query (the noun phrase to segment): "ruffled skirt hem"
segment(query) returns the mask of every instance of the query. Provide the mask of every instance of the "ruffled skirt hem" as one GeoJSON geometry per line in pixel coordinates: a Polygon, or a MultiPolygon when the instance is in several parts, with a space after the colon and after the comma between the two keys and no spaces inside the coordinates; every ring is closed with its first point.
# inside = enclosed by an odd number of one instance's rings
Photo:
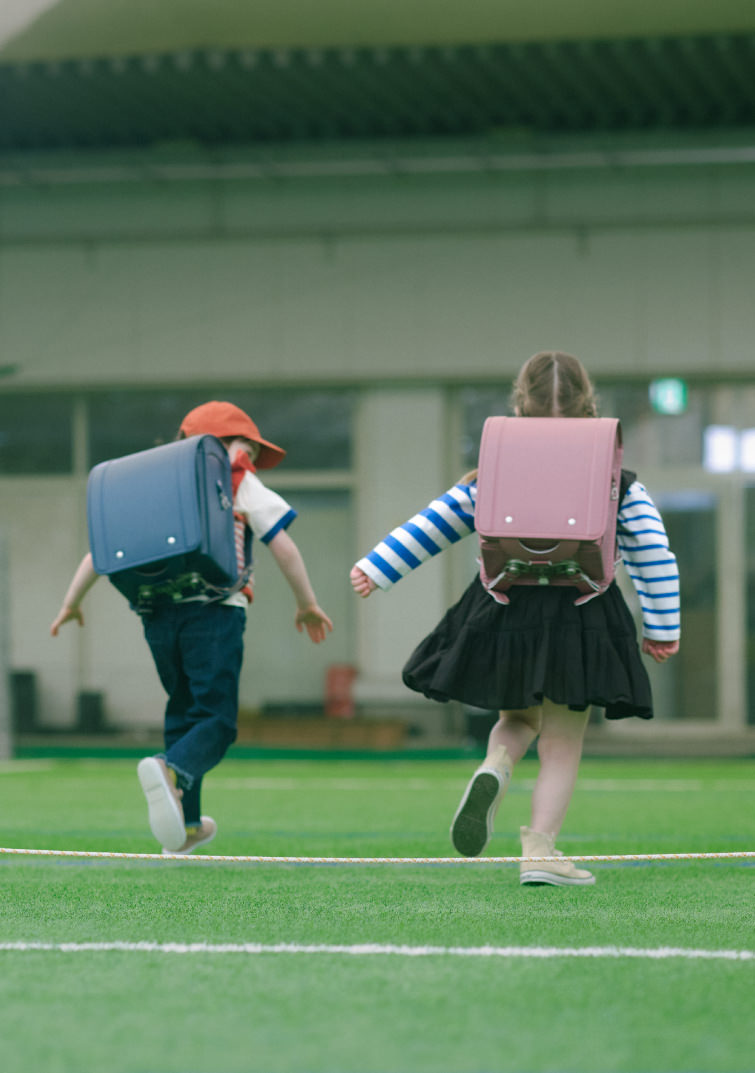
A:
{"type": "Polygon", "coordinates": [[[604,708],[607,719],[653,718],[652,698],[649,680],[639,652],[633,618],[615,582],[605,593],[578,607],[574,605],[576,590],[568,587],[533,588],[520,586],[509,589],[510,603],[504,606],[489,597],[476,577],[458,602],[452,606],[434,630],[416,648],[403,670],[403,682],[411,689],[437,701],[456,700],[485,710],[521,709],[540,704],[544,698],[580,711],[592,705],[604,708]]]}

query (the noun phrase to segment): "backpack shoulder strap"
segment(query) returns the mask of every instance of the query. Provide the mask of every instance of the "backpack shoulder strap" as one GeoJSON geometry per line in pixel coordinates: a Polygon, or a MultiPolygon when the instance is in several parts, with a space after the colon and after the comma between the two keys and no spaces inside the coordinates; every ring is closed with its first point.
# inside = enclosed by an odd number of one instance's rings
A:
{"type": "Polygon", "coordinates": [[[637,479],[637,474],[633,471],[622,468],[621,473],[619,497],[619,505],[620,505],[633,482],[637,479]]]}

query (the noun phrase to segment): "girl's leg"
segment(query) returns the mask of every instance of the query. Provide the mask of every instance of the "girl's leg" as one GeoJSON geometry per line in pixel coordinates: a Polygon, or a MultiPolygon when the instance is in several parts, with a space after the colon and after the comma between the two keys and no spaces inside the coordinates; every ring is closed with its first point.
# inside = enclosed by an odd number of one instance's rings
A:
{"type": "Polygon", "coordinates": [[[504,710],[499,713],[499,720],[492,728],[488,742],[486,760],[493,761],[501,747],[505,748],[512,764],[516,764],[525,754],[531,743],[540,731],[543,714],[542,706],[531,707],[531,708],[516,710],[504,710]]]}
{"type": "Polygon", "coordinates": [[[467,786],[451,825],[451,836],[454,847],[464,856],[478,856],[486,846],[493,832],[493,822],[499,806],[509,784],[514,764],[520,760],[539,731],[541,710],[539,706],[521,710],[502,711],[496,724],[490,733],[485,761],[477,770],[467,786]]]}
{"type": "MultiPolygon", "coordinates": [[[[522,856],[526,858],[559,857],[555,843],[572,797],[581,758],[583,739],[589,713],[574,712],[563,706],[545,700],[538,746],[540,766],[534,789],[531,809],[532,827],[521,827],[522,856]]],[[[592,885],[596,881],[589,871],[577,868],[573,861],[524,861],[520,865],[520,883],[524,885],[592,885]]]]}
{"type": "Polygon", "coordinates": [[[583,739],[590,712],[578,712],[545,700],[543,705],[538,750],[540,766],[533,793],[531,811],[531,826],[534,831],[548,833],[556,837],[561,829],[575,786],[582,753],[583,739]]]}

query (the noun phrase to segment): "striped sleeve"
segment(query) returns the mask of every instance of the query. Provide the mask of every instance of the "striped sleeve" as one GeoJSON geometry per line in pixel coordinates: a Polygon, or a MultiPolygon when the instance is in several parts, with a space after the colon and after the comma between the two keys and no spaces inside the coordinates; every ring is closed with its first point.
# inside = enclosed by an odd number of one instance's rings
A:
{"type": "Polygon", "coordinates": [[[665,641],[679,640],[680,634],[680,593],[677,561],[669,546],[668,538],[660,515],[645,487],[636,480],[628,490],[621,503],[617,520],[617,539],[621,556],[638,594],[642,613],[643,635],[650,640],[665,641]]]}
{"type": "Polygon", "coordinates": [[[458,483],[438,498],[433,500],[426,508],[392,531],[356,564],[379,588],[386,590],[417,566],[474,531],[474,510],[476,485],[458,483]]]}

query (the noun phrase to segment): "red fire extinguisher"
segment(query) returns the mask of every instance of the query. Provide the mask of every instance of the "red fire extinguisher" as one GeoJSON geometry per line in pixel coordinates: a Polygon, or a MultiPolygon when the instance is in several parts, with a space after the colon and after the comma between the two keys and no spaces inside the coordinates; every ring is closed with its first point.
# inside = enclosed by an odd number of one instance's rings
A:
{"type": "Polygon", "coordinates": [[[349,664],[333,664],[328,667],[326,672],[324,706],[326,716],[336,718],[353,718],[355,714],[355,705],[353,693],[353,684],[357,674],[356,668],[349,664]]]}

